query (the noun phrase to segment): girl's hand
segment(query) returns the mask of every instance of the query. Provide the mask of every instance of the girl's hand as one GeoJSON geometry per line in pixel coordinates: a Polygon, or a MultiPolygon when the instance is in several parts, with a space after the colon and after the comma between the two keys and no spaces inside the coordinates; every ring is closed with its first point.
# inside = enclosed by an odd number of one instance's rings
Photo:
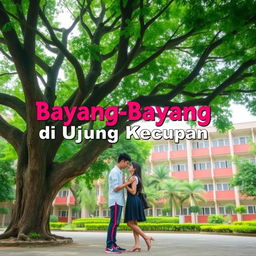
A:
{"type": "Polygon", "coordinates": [[[124,183],[126,186],[130,185],[131,184],[135,181],[135,177],[130,177],[132,178],[128,178],[130,179],[124,183]]]}

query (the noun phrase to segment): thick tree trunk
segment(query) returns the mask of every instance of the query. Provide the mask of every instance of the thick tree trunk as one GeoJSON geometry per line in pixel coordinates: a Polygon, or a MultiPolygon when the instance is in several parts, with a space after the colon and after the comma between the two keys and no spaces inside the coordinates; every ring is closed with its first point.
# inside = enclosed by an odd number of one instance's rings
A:
{"type": "MultiPolygon", "coordinates": [[[[29,240],[29,233],[36,233],[40,234],[41,239],[50,240],[55,238],[51,235],[49,227],[49,217],[52,203],[59,189],[58,187],[53,188],[55,189],[50,189],[49,184],[49,179],[43,174],[46,174],[46,170],[40,170],[40,172],[36,169],[31,167],[23,168],[23,164],[19,161],[17,172],[16,183],[16,199],[11,221],[9,225],[4,234],[0,235],[0,239],[12,237],[16,237],[20,240],[29,240]]],[[[38,165],[41,168],[46,168],[43,161],[38,165]]]]}

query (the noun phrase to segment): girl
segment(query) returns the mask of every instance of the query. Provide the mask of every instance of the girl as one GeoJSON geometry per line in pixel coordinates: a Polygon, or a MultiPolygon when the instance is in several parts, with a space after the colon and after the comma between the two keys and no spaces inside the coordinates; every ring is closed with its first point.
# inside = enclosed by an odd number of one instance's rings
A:
{"type": "Polygon", "coordinates": [[[133,232],[135,243],[134,247],[128,251],[134,252],[137,251],[141,251],[141,246],[139,238],[139,234],[144,239],[147,245],[148,250],[150,250],[151,246],[151,241],[154,240],[152,237],[146,235],[140,228],[137,224],[137,222],[145,221],[146,220],[144,211],[142,203],[138,195],[142,190],[143,186],[142,184],[141,171],[141,167],[139,163],[133,162],[132,163],[129,168],[129,171],[131,175],[129,181],[133,182],[127,186],[126,185],[127,193],[127,199],[125,213],[125,217],[124,221],[133,231],[133,232]]]}

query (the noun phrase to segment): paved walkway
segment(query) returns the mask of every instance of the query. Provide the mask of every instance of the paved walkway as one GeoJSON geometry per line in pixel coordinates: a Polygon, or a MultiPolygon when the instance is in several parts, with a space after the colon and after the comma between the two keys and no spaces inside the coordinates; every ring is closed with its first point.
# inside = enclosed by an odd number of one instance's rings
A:
{"type": "MultiPolygon", "coordinates": [[[[200,234],[162,233],[150,233],[155,239],[152,245],[152,249],[147,253],[145,243],[142,243],[143,249],[139,255],[168,256],[223,256],[236,256],[255,255],[256,249],[256,237],[230,236],[200,234]]],[[[60,247],[36,248],[0,248],[0,255],[7,256],[95,256],[108,255],[104,253],[104,246],[106,234],[102,232],[55,232],[58,234],[73,238],[74,242],[73,244],[60,247]]],[[[131,248],[133,244],[133,238],[131,233],[124,233],[118,232],[118,241],[120,246],[127,248],[131,248]]],[[[123,255],[130,255],[132,254],[127,252],[123,255]]]]}

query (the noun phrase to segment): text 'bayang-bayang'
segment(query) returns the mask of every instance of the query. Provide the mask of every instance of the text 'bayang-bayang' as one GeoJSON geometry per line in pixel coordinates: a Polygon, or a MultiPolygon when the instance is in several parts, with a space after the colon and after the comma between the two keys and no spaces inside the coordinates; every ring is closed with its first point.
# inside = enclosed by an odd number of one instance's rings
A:
{"type": "Polygon", "coordinates": [[[119,131],[118,127],[119,123],[127,121],[126,132],[126,140],[131,138],[147,140],[152,139],[170,139],[177,143],[183,139],[208,139],[208,132],[204,129],[200,129],[196,130],[192,129],[185,130],[181,129],[157,129],[167,121],[195,121],[200,126],[204,127],[210,124],[211,118],[211,108],[208,106],[201,106],[197,108],[193,106],[182,107],[176,106],[146,106],[142,107],[139,102],[130,101],[127,105],[121,108],[117,106],[110,106],[105,108],[101,106],[74,106],[70,107],[66,106],[57,106],[51,107],[44,101],[36,102],[37,121],[43,121],[51,123],[39,132],[40,139],[55,139],[57,127],[62,126],[62,134],[64,138],[69,140],[74,139],[76,143],[80,143],[84,140],[99,139],[106,140],[110,143],[114,143],[118,142],[119,135],[119,131]],[[148,121],[154,121],[157,128],[152,130],[142,129],[138,125],[130,126],[134,123],[141,120],[148,121]],[[94,121],[100,121],[105,122],[105,127],[101,129],[88,129],[87,124],[94,121]]]}

